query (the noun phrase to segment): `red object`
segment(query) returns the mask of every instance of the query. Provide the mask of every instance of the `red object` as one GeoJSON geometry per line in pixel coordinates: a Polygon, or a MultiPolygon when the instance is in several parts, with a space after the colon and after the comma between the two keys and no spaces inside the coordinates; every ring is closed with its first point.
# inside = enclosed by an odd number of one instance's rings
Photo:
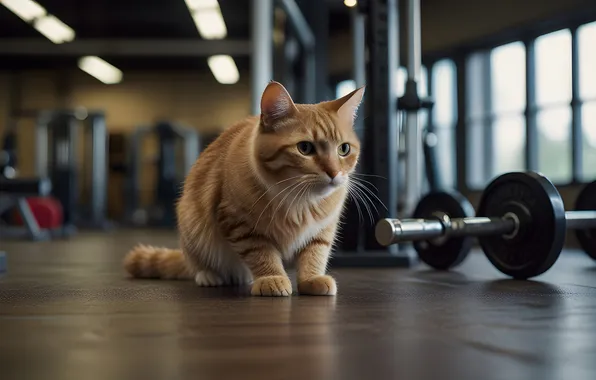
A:
{"type": "MultiPolygon", "coordinates": [[[[47,229],[59,228],[63,223],[63,209],[61,203],[54,198],[46,197],[32,197],[26,199],[27,202],[40,228],[47,229]]],[[[13,220],[16,225],[23,225],[23,221],[19,212],[15,209],[13,220]]]]}

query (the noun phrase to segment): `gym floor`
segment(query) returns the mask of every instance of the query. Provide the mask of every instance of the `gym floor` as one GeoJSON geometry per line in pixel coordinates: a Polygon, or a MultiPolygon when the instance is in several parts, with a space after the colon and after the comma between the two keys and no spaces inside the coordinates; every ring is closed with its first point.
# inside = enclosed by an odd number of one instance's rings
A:
{"type": "Polygon", "coordinates": [[[104,380],[126,378],[203,379],[371,379],[596,379],[596,264],[581,253],[566,252],[550,271],[533,281],[512,281],[497,272],[479,252],[472,255],[456,272],[436,273],[421,266],[414,269],[332,269],[339,283],[338,297],[250,298],[247,288],[198,288],[191,282],[128,280],[121,267],[121,259],[129,247],[138,242],[176,246],[176,235],[162,231],[120,231],[109,234],[79,234],[71,240],[35,243],[2,241],[0,249],[7,251],[8,272],[0,278],[0,369],[3,379],[54,379],[79,378],[104,380]]]}

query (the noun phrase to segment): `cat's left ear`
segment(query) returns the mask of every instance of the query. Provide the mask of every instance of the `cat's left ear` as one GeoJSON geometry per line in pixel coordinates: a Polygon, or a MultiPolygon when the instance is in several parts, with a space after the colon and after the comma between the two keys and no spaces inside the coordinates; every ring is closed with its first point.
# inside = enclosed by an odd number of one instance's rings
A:
{"type": "Polygon", "coordinates": [[[338,114],[340,120],[351,125],[354,121],[357,115],[357,112],[362,102],[365,90],[365,86],[363,86],[338,99],[334,100],[329,103],[329,107],[338,114]]]}

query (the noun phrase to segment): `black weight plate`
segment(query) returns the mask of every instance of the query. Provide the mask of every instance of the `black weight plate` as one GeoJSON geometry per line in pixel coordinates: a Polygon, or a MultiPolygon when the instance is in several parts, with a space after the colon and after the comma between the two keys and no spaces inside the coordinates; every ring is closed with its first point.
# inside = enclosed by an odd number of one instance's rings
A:
{"type": "MultiPolygon", "coordinates": [[[[417,241],[413,243],[414,247],[422,261],[433,268],[441,270],[445,270],[458,265],[466,258],[472,247],[473,239],[468,237],[455,237],[443,240],[438,240],[417,241]]],[[[452,218],[461,218],[474,216],[475,211],[473,207],[464,196],[455,191],[437,191],[425,195],[419,202],[413,214],[413,218],[436,219],[435,213],[439,212],[447,215],[452,218]]]]}
{"type": "Polygon", "coordinates": [[[499,176],[490,183],[481,196],[477,215],[481,217],[501,217],[510,212],[516,214],[520,220],[519,232],[513,237],[509,239],[503,236],[485,236],[479,237],[479,243],[490,262],[503,273],[517,279],[525,279],[537,276],[547,271],[557,260],[563,248],[566,232],[566,225],[564,204],[555,186],[543,175],[533,172],[521,172],[517,173],[509,173],[499,176]]]}
{"type": "MultiPolygon", "coordinates": [[[[582,210],[587,210],[592,211],[596,210],[596,180],[583,189],[580,193],[576,201],[575,210],[581,211],[582,210]]],[[[578,240],[583,250],[592,258],[596,261],[596,229],[578,230],[575,231],[578,240]]]]}

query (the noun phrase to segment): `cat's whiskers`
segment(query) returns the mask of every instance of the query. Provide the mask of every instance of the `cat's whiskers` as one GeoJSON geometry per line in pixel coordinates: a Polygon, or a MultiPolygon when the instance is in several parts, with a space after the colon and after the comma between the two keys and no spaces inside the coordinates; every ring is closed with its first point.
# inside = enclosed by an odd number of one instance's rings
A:
{"type": "Polygon", "coordinates": [[[371,195],[388,211],[388,209],[386,206],[378,196],[371,190],[361,182],[363,180],[356,178],[351,178],[355,181],[353,183],[360,188],[361,188],[371,195]]]}
{"type": "Polygon", "coordinates": [[[365,198],[362,197],[362,192],[359,188],[354,185],[354,182],[351,182],[350,185],[354,195],[356,199],[360,200],[367,211],[368,214],[371,222],[371,225],[374,224],[373,215],[372,217],[372,212],[365,198]]]}
{"type": "Polygon", "coordinates": [[[354,184],[356,187],[361,193],[368,201],[369,203],[374,209],[377,215],[379,215],[379,212],[376,206],[373,201],[367,194],[367,193],[362,190],[361,185],[356,182],[354,182],[354,184]]]}
{"type": "Polygon", "coordinates": [[[354,199],[354,203],[357,209],[359,217],[359,223],[360,225],[363,221],[363,215],[360,206],[352,188],[350,183],[348,183],[347,190],[348,190],[348,194],[354,199]]]}
{"type": "Polygon", "coordinates": [[[275,195],[266,205],[263,209],[257,220],[253,229],[253,232],[257,229],[260,219],[271,203],[279,196],[285,192],[285,191],[294,186],[296,186],[296,184],[292,184],[288,186],[275,195]]]}
{"type": "MultiPolygon", "coordinates": [[[[273,212],[271,216],[270,221],[265,230],[268,231],[270,226],[273,221],[275,217],[275,215],[279,209],[284,203],[288,196],[291,195],[294,190],[298,189],[304,184],[304,180],[303,182],[298,182],[288,193],[281,201],[279,201],[277,206],[273,212]]],[[[288,211],[291,207],[291,204],[287,206],[288,211]]]]}
{"type": "Polygon", "coordinates": [[[359,176],[370,177],[374,177],[383,179],[387,180],[387,178],[379,175],[366,174],[353,172],[353,173],[350,174],[350,176],[359,176]]]}
{"type": "MultiPolygon", "coordinates": [[[[302,194],[299,200],[298,204],[301,204],[302,206],[302,200],[310,190],[316,183],[314,181],[308,185],[306,189],[302,194]]],[[[300,216],[301,214],[303,220],[298,222],[304,222],[304,212],[300,213],[300,216]]]]}
{"type": "Polygon", "coordinates": [[[251,214],[254,207],[264,196],[268,194],[269,190],[276,186],[280,184],[296,178],[302,177],[302,175],[296,175],[298,176],[291,177],[280,181],[268,187],[263,193],[253,204],[249,212],[251,214]]]}
{"type": "MultiPolygon", "coordinates": [[[[302,194],[302,192],[306,190],[308,185],[311,183],[313,183],[313,181],[304,181],[303,183],[304,185],[296,194],[293,199],[286,211],[286,213],[284,217],[284,219],[287,219],[289,212],[291,209],[291,205],[292,205],[296,204],[294,203],[297,197],[302,194]]],[[[297,206],[301,205],[300,201],[299,203],[298,201],[297,206]]]]}
{"type": "Polygon", "coordinates": [[[360,178],[355,178],[357,177],[353,178],[354,181],[358,181],[362,183],[363,182],[371,185],[377,192],[379,191],[377,187],[371,182],[360,178]]]}

